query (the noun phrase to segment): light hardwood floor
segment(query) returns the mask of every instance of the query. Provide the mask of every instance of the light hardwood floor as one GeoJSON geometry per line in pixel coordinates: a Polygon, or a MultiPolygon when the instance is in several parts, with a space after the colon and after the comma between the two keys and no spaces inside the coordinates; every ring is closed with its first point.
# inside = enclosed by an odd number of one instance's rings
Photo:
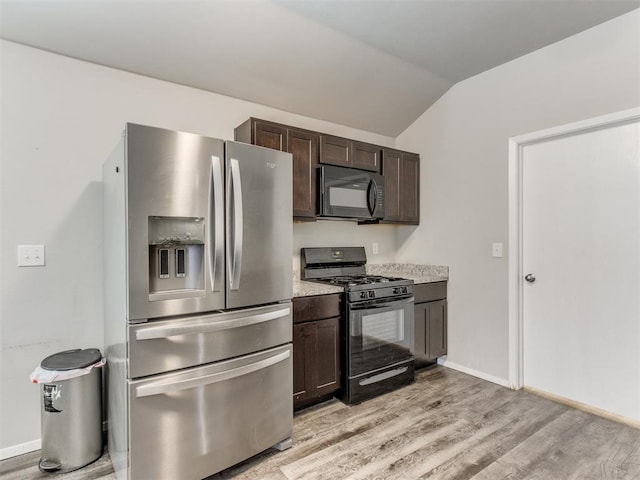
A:
{"type": "MultiPolygon", "coordinates": [[[[239,479],[254,480],[313,479],[402,479],[547,480],[590,479],[640,480],[640,430],[620,424],[559,404],[524,391],[515,391],[442,367],[436,367],[418,373],[413,385],[350,408],[335,400],[297,413],[294,420],[293,448],[283,452],[269,451],[209,478],[213,480],[239,479]]],[[[114,478],[107,454],[87,468],[65,475],[42,474],[37,470],[38,452],[0,462],[0,473],[3,480],[43,478],[69,480],[81,479],[110,480],[114,478]]]]}

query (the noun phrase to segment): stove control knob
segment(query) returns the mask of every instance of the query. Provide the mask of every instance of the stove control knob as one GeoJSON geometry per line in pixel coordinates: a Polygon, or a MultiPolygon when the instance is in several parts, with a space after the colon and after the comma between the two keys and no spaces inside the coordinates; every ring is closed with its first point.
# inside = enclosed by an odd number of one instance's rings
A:
{"type": "Polygon", "coordinates": [[[399,294],[401,293],[401,289],[398,287],[394,287],[392,293],[395,294],[399,294]]]}
{"type": "Polygon", "coordinates": [[[402,287],[402,293],[406,294],[408,292],[408,288],[405,286],[406,287],[402,287]]]}
{"type": "Polygon", "coordinates": [[[373,290],[368,292],[368,296],[371,298],[375,297],[375,293],[373,290]]]}
{"type": "Polygon", "coordinates": [[[366,299],[367,297],[367,293],[368,292],[364,291],[360,293],[360,298],[366,299]]]}

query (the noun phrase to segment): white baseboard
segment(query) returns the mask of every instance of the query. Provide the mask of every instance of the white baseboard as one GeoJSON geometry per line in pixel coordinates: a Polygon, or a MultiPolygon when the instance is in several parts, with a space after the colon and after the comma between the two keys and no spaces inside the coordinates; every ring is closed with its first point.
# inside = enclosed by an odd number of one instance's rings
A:
{"type": "Polygon", "coordinates": [[[444,358],[438,358],[438,364],[443,366],[449,368],[459,371],[496,384],[509,388],[511,388],[507,379],[505,379],[472,369],[468,367],[453,363],[449,361],[444,358]]]}
{"type": "Polygon", "coordinates": [[[41,438],[36,440],[24,443],[1,449],[0,450],[0,460],[2,460],[16,456],[35,451],[41,449],[41,438]]]}
{"type": "Polygon", "coordinates": [[[601,409],[600,408],[583,403],[549,392],[537,389],[533,387],[525,386],[522,388],[528,392],[533,394],[567,406],[593,414],[607,419],[633,427],[633,428],[640,429],[640,419],[631,418],[601,409]]]}

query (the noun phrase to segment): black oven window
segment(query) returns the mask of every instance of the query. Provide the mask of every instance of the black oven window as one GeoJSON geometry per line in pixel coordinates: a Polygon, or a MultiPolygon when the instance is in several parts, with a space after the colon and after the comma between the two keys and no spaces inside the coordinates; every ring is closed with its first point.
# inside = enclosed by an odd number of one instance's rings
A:
{"type": "Polygon", "coordinates": [[[362,345],[365,350],[368,346],[373,347],[383,343],[402,343],[404,340],[404,310],[395,310],[385,312],[366,314],[362,316],[362,345]]]}

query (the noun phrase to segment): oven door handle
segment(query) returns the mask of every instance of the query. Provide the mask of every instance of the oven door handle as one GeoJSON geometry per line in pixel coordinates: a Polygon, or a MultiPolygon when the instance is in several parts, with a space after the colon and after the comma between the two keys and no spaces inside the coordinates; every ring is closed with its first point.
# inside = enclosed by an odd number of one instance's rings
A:
{"type": "Polygon", "coordinates": [[[371,303],[367,302],[352,304],[349,305],[349,309],[352,311],[356,311],[378,309],[384,308],[385,309],[394,308],[400,306],[412,304],[414,303],[414,295],[409,296],[400,300],[392,301],[387,301],[381,300],[375,303],[371,303]]]}

